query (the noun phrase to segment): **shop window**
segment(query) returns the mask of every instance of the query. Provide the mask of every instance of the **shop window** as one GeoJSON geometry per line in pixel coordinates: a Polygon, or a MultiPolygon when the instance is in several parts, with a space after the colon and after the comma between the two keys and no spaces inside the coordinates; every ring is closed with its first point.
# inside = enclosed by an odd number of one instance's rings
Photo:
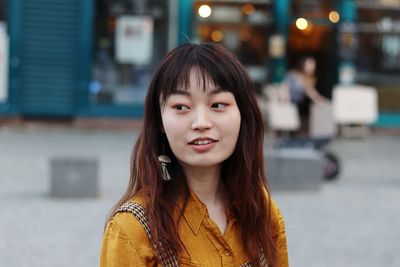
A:
{"type": "Polygon", "coordinates": [[[0,0],[0,104],[7,102],[8,98],[8,70],[9,66],[8,62],[9,52],[9,40],[7,26],[7,5],[5,0],[0,0]]]}
{"type": "Polygon", "coordinates": [[[92,80],[89,87],[91,103],[99,105],[126,105],[143,104],[154,67],[166,52],[167,36],[167,1],[136,1],[120,0],[112,1],[102,0],[96,2],[94,45],[92,80]]]}
{"type": "Polygon", "coordinates": [[[219,43],[235,54],[247,69],[253,81],[258,89],[268,80],[268,62],[269,58],[268,51],[268,41],[273,32],[273,11],[271,1],[195,1],[193,6],[194,14],[193,32],[195,40],[200,41],[207,41],[219,43]]]}
{"type": "Polygon", "coordinates": [[[6,4],[7,0],[0,0],[0,21],[5,21],[6,19],[7,10],[7,6],[6,4]]]}
{"type": "Polygon", "coordinates": [[[368,1],[358,1],[358,21],[356,26],[359,42],[356,60],[357,74],[357,82],[365,84],[371,85],[378,89],[378,95],[380,111],[389,111],[400,112],[400,89],[399,85],[400,81],[398,74],[400,71],[400,10],[398,6],[398,1],[375,1],[372,3],[368,1]]]}
{"type": "Polygon", "coordinates": [[[358,70],[362,73],[389,74],[397,74],[400,70],[400,9],[388,7],[384,8],[370,8],[364,5],[360,4],[358,11],[358,24],[359,48],[357,64],[358,70]]]}

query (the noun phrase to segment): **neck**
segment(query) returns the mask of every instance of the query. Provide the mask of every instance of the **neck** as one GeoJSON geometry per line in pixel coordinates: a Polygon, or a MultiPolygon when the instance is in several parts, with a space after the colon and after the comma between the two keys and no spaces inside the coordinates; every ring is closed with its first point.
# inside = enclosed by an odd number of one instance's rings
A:
{"type": "Polygon", "coordinates": [[[202,202],[206,204],[221,201],[222,197],[222,192],[223,192],[220,179],[220,167],[201,169],[193,169],[188,166],[185,170],[189,187],[198,197],[202,202]]]}

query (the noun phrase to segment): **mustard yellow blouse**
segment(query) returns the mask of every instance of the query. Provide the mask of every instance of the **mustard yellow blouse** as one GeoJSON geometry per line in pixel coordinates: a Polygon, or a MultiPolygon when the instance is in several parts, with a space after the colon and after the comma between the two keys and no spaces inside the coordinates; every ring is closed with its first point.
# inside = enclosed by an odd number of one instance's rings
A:
{"type": "MultiPolygon", "coordinates": [[[[182,218],[180,223],[179,232],[184,248],[179,257],[180,266],[240,266],[248,261],[244,248],[240,240],[240,230],[235,223],[235,219],[228,213],[227,218],[228,223],[225,232],[222,234],[218,227],[209,217],[206,206],[201,202],[192,191],[182,218]]],[[[158,266],[155,253],[143,227],[133,215],[129,213],[117,213],[107,224],[103,239],[100,260],[100,267],[106,267],[158,266]]],[[[286,238],[284,222],[283,218],[276,204],[272,201],[272,214],[275,224],[275,239],[278,255],[278,267],[284,267],[288,266],[288,262],[286,238]]],[[[143,204],[143,198],[139,196],[135,196],[131,201],[143,204]]]]}

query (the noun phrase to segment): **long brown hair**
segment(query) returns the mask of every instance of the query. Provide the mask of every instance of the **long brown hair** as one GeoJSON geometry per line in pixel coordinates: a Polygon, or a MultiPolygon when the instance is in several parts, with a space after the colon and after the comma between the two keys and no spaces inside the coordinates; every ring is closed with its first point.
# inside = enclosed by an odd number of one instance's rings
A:
{"type": "MultiPolygon", "coordinates": [[[[134,196],[138,191],[145,192],[146,207],[152,232],[156,240],[161,240],[177,253],[181,249],[182,245],[178,235],[178,220],[174,214],[178,198],[184,199],[183,213],[189,194],[189,190],[183,170],[172,153],[165,135],[162,130],[161,111],[162,106],[170,95],[178,88],[188,88],[191,68],[196,67],[203,81],[209,80],[219,87],[234,94],[241,116],[241,122],[239,134],[236,146],[232,155],[222,163],[221,178],[228,196],[229,208],[233,213],[241,230],[241,240],[250,259],[257,259],[261,246],[265,254],[269,266],[273,265],[275,251],[273,238],[269,192],[264,172],[263,155],[263,144],[264,132],[261,114],[256,101],[253,84],[241,63],[230,53],[220,45],[212,43],[203,43],[199,44],[184,44],[169,52],[162,61],[155,72],[147,93],[145,105],[144,125],[132,152],[130,181],[126,191],[111,213],[115,212],[116,208],[134,196]],[[163,182],[158,160],[159,154],[168,154],[173,161],[168,167],[173,181],[163,182]],[[265,191],[269,197],[266,202],[265,191]]],[[[254,265],[259,266],[258,260],[254,260],[254,265]]]]}

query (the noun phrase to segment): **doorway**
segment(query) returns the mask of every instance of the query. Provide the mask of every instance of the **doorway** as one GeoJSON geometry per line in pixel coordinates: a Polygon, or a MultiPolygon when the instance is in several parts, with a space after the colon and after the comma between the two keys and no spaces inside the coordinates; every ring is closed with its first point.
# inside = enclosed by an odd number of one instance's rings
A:
{"type": "Polygon", "coordinates": [[[292,19],[289,25],[287,49],[288,63],[288,69],[294,68],[299,59],[306,56],[310,56],[316,59],[317,64],[316,73],[316,89],[324,96],[330,98],[334,84],[337,82],[337,51],[335,43],[336,37],[336,24],[339,18],[337,13],[334,8],[334,0],[327,1],[293,0],[290,11],[292,19]]]}

